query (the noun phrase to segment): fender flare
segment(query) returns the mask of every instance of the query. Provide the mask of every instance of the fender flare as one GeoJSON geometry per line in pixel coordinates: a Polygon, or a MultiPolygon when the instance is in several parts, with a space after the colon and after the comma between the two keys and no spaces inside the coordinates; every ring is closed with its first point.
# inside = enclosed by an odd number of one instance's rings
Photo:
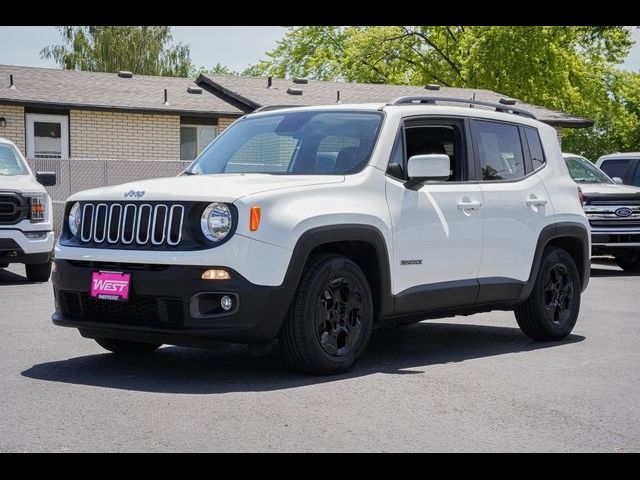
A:
{"type": "Polygon", "coordinates": [[[582,265],[577,265],[580,273],[581,283],[581,292],[586,289],[589,281],[591,264],[590,259],[591,254],[589,245],[590,233],[586,227],[582,224],[577,222],[561,222],[549,225],[543,228],[538,238],[530,275],[525,284],[522,294],[523,299],[528,298],[534,287],[541,263],[543,253],[548,244],[554,240],[562,238],[569,238],[579,240],[582,247],[582,251],[583,261],[582,265]]]}
{"type": "Polygon", "coordinates": [[[391,293],[391,276],[388,250],[384,236],[380,230],[374,226],[362,224],[333,224],[313,228],[303,233],[296,242],[282,286],[287,293],[289,298],[287,303],[290,304],[303,273],[305,265],[312,251],[319,246],[330,243],[355,241],[367,243],[374,247],[379,267],[380,295],[380,317],[389,314],[393,311],[393,297],[391,293]]]}

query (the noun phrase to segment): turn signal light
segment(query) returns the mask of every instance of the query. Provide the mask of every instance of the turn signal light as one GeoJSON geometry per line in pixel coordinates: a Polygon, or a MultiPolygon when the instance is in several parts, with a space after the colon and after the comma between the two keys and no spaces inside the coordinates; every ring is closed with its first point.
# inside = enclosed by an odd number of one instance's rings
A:
{"type": "Polygon", "coordinates": [[[255,232],[258,228],[260,223],[261,217],[261,208],[255,206],[250,208],[250,231],[255,232]]]}
{"type": "Polygon", "coordinates": [[[226,270],[220,269],[210,269],[203,272],[201,279],[206,280],[230,280],[230,274],[226,270]]]}

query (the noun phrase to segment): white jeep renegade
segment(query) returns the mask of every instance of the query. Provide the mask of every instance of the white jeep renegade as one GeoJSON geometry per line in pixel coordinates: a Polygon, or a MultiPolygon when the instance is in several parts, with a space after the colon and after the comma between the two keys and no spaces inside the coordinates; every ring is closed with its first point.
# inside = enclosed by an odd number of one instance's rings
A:
{"type": "Polygon", "coordinates": [[[297,368],[314,374],[346,371],[366,349],[373,327],[494,310],[514,310],[523,333],[536,340],[561,340],[572,331],[579,312],[581,294],[589,280],[590,227],[559,147],[555,130],[509,104],[474,103],[480,108],[449,106],[455,99],[404,97],[387,104],[264,109],[242,117],[207,147],[181,176],[79,192],[68,199],[66,224],[55,250],[54,288],[56,310],[52,318],[56,325],[74,327],[112,352],[149,352],[164,344],[206,346],[214,339],[252,344],[260,351],[277,338],[287,359],[297,368]]]}
{"type": "Polygon", "coordinates": [[[23,263],[26,267],[26,273],[28,281],[45,282],[50,278],[54,237],[52,217],[52,202],[44,187],[54,185],[56,181],[55,173],[47,172],[38,172],[34,175],[17,147],[8,140],[0,138],[0,268],[5,268],[11,263],[23,263]]]}

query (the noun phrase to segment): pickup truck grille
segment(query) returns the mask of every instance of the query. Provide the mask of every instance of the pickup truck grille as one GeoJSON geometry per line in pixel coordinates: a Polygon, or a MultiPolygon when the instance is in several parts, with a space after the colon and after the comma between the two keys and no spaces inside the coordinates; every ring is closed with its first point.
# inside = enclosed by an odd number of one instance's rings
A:
{"type": "Polygon", "coordinates": [[[26,218],[27,218],[29,210],[25,199],[20,195],[13,193],[0,193],[0,224],[8,225],[17,223],[26,218]]]}
{"type": "Polygon", "coordinates": [[[610,245],[637,244],[640,240],[640,201],[637,197],[627,198],[617,195],[618,196],[589,198],[584,208],[592,229],[592,242],[594,246],[603,245],[610,245]]]}
{"type": "Polygon", "coordinates": [[[185,213],[185,206],[181,204],[154,203],[94,202],[81,203],[81,223],[78,235],[82,244],[89,244],[106,247],[118,244],[122,246],[164,246],[175,247],[181,243],[185,213]]]}

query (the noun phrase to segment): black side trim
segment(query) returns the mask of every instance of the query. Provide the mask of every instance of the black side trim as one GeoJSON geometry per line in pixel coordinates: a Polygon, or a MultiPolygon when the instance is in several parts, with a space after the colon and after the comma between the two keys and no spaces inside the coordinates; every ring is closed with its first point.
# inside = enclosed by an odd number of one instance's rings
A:
{"type": "Polygon", "coordinates": [[[395,297],[395,308],[394,315],[403,315],[418,312],[424,312],[474,304],[478,294],[479,284],[477,279],[454,281],[415,286],[398,293],[395,297]]]}

